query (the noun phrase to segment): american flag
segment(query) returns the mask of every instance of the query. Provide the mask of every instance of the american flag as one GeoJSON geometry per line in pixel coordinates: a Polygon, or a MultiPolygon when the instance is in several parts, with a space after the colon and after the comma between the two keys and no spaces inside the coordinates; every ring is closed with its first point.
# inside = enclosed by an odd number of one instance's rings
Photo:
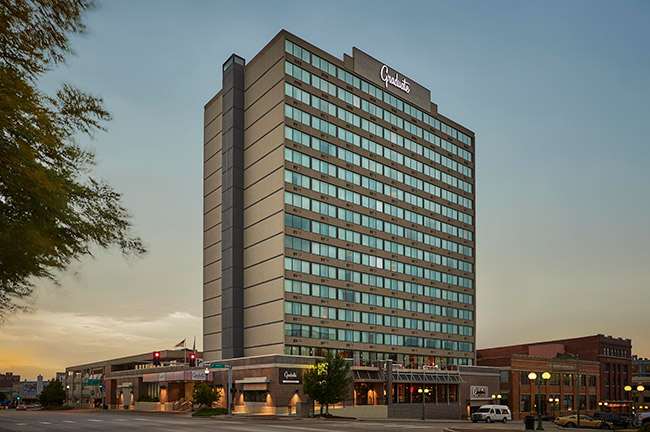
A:
{"type": "Polygon", "coordinates": [[[175,348],[181,347],[185,347],[185,339],[182,340],[182,341],[175,345],[175,348]]]}

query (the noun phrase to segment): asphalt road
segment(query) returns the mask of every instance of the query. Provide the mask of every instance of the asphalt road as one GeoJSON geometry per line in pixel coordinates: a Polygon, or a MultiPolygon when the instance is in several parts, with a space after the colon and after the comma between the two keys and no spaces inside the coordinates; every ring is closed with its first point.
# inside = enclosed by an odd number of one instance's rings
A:
{"type": "MultiPolygon", "coordinates": [[[[326,420],[283,418],[243,418],[239,417],[193,418],[188,414],[148,413],[128,411],[100,411],[96,410],[72,411],[22,411],[8,410],[0,412],[0,432],[13,431],[25,432],[34,431],[130,431],[218,431],[286,432],[290,431],[309,432],[356,431],[388,432],[393,431],[468,432],[502,432],[523,431],[523,422],[513,422],[506,424],[474,424],[468,421],[427,421],[411,420],[407,421],[381,420],[326,420]]],[[[548,424],[547,430],[557,431],[558,427],[552,424],[548,424]]]]}

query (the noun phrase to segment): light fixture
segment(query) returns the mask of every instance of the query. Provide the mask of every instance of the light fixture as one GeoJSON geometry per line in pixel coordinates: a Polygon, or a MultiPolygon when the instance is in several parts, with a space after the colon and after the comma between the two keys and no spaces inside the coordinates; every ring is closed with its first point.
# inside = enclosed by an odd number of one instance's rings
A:
{"type": "Polygon", "coordinates": [[[528,375],[529,380],[536,380],[537,378],[537,374],[534,372],[530,372],[528,375]]]}

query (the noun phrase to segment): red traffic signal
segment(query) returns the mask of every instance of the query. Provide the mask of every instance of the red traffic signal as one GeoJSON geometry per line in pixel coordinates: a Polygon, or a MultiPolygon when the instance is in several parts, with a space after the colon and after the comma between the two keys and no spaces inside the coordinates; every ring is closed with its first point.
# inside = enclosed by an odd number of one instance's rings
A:
{"type": "Polygon", "coordinates": [[[189,365],[191,366],[195,366],[196,364],[196,355],[193,353],[192,352],[189,356],[189,365]]]}
{"type": "Polygon", "coordinates": [[[154,352],[153,353],[153,364],[157,366],[161,365],[160,359],[161,355],[160,352],[156,351],[154,352]]]}

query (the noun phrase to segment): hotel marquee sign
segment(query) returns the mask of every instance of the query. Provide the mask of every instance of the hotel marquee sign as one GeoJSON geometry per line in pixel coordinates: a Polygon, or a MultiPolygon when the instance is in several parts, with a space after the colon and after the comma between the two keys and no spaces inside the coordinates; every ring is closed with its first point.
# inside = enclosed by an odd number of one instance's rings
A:
{"type": "Polygon", "coordinates": [[[285,384],[301,384],[302,380],[302,370],[297,369],[279,368],[279,379],[280,383],[285,384]]]}
{"type": "Polygon", "coordinates": [[[380,77],[385,83],[386,88],[388,88],[389,84],[398,88],[406,93],[410,93],[410,88],[409,84],[406,79],[400,80],[399,74],[395,72],[395,76],[390,75],[388,66],[384,64],[380,71],[380,77]]]}
{"type": "Polygon", "coordinates": [[[354,72],[378,87],[382,88],[412,104],[429,111],[431,107],[430,91],[402,74],[391,68],[384,63],[379,61],[360,50],[353,48],[353,66],[354,72]]]}

